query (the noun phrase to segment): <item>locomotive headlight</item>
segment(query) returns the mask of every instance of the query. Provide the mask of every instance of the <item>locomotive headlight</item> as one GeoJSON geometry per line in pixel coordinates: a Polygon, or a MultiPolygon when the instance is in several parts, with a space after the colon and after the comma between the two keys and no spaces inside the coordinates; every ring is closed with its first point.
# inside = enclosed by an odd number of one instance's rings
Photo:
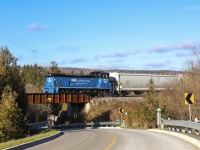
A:
{"type": "Polygon", "coordinates": [[[52,82],[50,77],[49,79],[48,77],[48,81],[46,82],[52,82]]]}

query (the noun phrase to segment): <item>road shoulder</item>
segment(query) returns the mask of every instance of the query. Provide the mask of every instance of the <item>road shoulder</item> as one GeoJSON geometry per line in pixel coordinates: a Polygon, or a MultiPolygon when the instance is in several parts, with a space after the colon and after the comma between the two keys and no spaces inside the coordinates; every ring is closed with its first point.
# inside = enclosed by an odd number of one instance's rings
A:
{"type": "Polygon", "coordinates": [[[28,142],[18,145],[11,147],[9,147],[3,150],[19,150],[26,149],[32,147],[36,145],[38,145],[45,142],[52,140],[64,134],[62,133],[64,132],[59,131],[58,133],[52,135],[42,138],[32,141],[28,142]]]}
{"type": "Polygon", "coordinates": [[[190,143],[194,145],[198,148],[200,149],[200,140],[198,140],[198,139],[184,134],[176,132],[164,130],[154,129],[148,129],[147,131],[160,133],[167,134],[173,136],[174,136],[190,143]]]}

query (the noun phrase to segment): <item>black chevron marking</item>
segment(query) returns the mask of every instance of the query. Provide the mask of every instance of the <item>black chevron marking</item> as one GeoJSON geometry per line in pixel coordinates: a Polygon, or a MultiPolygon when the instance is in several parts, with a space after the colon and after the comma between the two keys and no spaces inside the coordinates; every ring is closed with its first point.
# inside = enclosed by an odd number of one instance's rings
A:
{"type": "Polygon", "coordinates": [[[193,104],[192,100],[190,99],[192,95],[192,93],[188,93],[187,97],[186,95],[186,100],[188,103],[189,104],[193,104]]]}
{"type": "Polygon", "coordinates": [[[120,113],[123,113],[123,108],[120,108],[120,113]]]}

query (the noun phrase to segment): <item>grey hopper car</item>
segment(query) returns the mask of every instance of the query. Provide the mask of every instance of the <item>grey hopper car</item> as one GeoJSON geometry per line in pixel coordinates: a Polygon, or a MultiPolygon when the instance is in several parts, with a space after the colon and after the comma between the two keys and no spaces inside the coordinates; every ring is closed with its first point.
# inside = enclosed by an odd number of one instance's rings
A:
{"type": "Polygon", "coordinates": [[[170,83],[175,81],[180,80],[181,76],[179,75],[170,75],[152,74],[140,74],[122,73],[112,72],[114,73],[110,73],[111,82],[115,83],[115,88],[116,93],[114,94],[122,95],[124,96],[129,94],[132,92],[134,92],[136,94],[141,94],[146,91],[148,91],[148,87],[147,84],[148,84],[150,79],[152,78],[154,82],[155,86],[155,90],[159,90],[158,91],[165,89],[166,85],[166,84],[170,84],[170,83]]]}

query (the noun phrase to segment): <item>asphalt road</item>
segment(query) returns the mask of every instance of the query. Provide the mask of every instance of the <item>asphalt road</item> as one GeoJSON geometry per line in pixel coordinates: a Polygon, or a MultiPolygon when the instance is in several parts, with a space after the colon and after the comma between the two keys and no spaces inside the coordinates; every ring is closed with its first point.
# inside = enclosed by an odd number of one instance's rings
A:
{"type": "Polygon", "coordinates": [[[130,129],[85,129],[83,130],[79,130],[65,131],[65,133],[61,136],[51,141],[29,148],[29,150],[44,150],[42,149],[49,150],[197,150],[199,149],[189,143],[176,137],[160,133],[152,132],[146,130],[130,129]]]}

